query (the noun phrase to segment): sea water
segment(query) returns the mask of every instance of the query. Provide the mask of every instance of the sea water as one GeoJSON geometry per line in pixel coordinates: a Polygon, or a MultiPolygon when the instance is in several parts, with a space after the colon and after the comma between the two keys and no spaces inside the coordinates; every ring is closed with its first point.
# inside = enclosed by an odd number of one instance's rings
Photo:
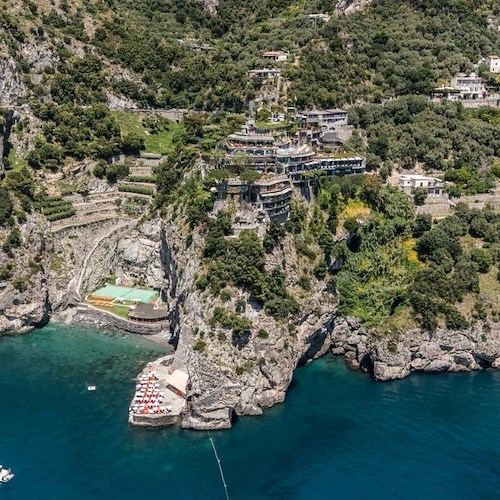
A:
{"type": "MultiPolygon", "coordinates": [[[[265,411],[264,416],[240,418],[231,430],[211,433],[220,458],[231,499],[259,499],[500,498],[500,372],[490,371],[466,374],[413,375],[402,381],[375,383],[368,375],[348,369],[340,359],[327,357],[297,371],[285,403],[265,411]]],[[[225,499],[224,491],[208,433],[169,428],[158,430],[131,428],[127,422],[129,402],[134,390],[134,377],[149,360],[164,354],[163,348],[142,337],[113,334],[55,324],[26,335],[0,338],[0,463],[13,469],[16,476],[10,483],[0,486],[0,499],[225,499]],[[87,385],[97,385],[96,392],[88,392],[87,385]]]]}

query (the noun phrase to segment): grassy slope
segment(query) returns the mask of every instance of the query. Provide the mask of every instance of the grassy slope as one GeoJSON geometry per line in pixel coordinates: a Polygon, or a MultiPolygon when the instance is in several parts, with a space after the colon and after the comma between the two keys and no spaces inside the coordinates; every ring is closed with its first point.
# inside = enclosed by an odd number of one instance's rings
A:
{"type": "Polygon", "coordinates": [[[173,138],[176,132],[180,132],[183,128],[182,124],[177,124],[173,122],[169,122],[167,127],[156,134],[149,133],[144,126],[142,120],[146,114],[126,111],[115,111],[114,114],[120,126],[122,137],[131,134],[137,135],[145,140],[145,152],[166,154],[170,152],[174,149],[173,138]]]}

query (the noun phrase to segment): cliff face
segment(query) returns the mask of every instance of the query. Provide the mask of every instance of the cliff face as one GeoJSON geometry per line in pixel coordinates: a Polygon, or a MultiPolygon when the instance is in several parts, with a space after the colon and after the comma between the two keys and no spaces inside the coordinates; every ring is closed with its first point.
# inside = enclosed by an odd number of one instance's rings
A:
{"type": "Polygon", "coordinates": [[[343,14],[350,14],[362,10],[372,2],[372,0],[339,0],[335,7],[336,12],[343,14]]]}
{"type": "MultiPolygon", "coordinates": [[[[47,223],[34,216],[22,228],[22,236],[26,246],[16,253],[15,277],[24,281],[27,287],[15,287],[16,280],[0,283],[0,333],[26,330],[45,324],[52,314],[70,321],[74,320],[121,328],[120,324],[107,323],[105,317],[90,316],[79,308],[78,283],[82,292],[95,288],[108,274],[117,273],[125,280],[135,280],[160,289],[170,309],[170,332],[178,343],[172,365],[189,373],[188,407],[182,418],[183,427],[199,429],[218,429],[231,427],[234,415],[259,415],[266,408],[283,401],[292,379],[295,368],[330,351],[335,355],[342,355],[351,366],[368,371],[378,381],[400,379],[415,371],[438,372],[468,371],[500,366],[500,326],[477,324],[465,331],[438,330],[433,334],[416,330],[405,332],[397,339],[376,336],[354,318],[336,317],[337,298],[318,281],[310,291],[299,296],[300,314],[291,322],[277,321],[267,315],[245,292],[232,289],[230,300],[225,302],[197,289],[194,283],[203,267],[201,256],[205,237],[201,229],[193,233],[192,241],[186,240],[187,230],[171,221],[167,223],[155,220],[139,224],[129,221],[68,230],[51,235],[47,223]],[[237,339],[211,321],[215,307],[234,308],[236,301],[246,304],[241,314],[253,323],[252,333],[237,339]]],[[[283,247],[267,257],[271,266],[284,260],[290,288],[296,279],[297,257],[290,242],[285,241],[283,247]]],[[[156,333],[144,330],[139,333],[156,333]]]]}
{"type": "Polygon", "coordinates": [[[22,80],[15,61],[11,58],[1,55],[1,45],[0,47],[0,106],[5,106],[17,104],[19,98],[26,96],[26,87],[22,80]]]}
{"type": "Polygon", "coordinates": [[[16,112],[12,110],[8,110],[3,116],[3,120],[4,121],[0,120],[0,179],[4,173],[5,167],[5,158],[7,155],[9,141],[11,130],[15,123],[18,117],[16,112]]]}
{"type": "MultiPolygon", "coordinates": [[[[327,352],[337,300],[326,288],[324,284],[316,283],[312,290],[299,299],[301,303],[301,312],[293,322],[277,321],[268,315],[243,290],[231,289],[231,300],[224,302],[196,289],[195,282],[202,268],[201,256],[204,244],[203,234],[195,233],[192,242],[187,248],[183,237],[171,224],[164,227],[163,254],[170,256],[164,259],[166,274],[171,276],[168,292],[172,306],[172,332],[179,341],[172,366],[185,370],[189,373],[190,383],[188,398],[189,410],[183,417],[183,427],[201,429],[230,428],[233,415],[258,415],[266,408],[283,401],[296,367],[327,352]],[[234,310],[237,302],[246,304],[240,314],[250,320],[253,326],[252,332],[236,339],[229,330],[222,328],[211,321],[216,306],[234,310]]],[[[285,242],[283,248],[267,258],[270,265],[285,260],[290,287],[295,277],[292,268],[297,265],[297,257],[290,244],[285,242]]]]}
{"type": "Polygon", "coordinates": [[[0,333],[23,332],[45,324],[54,313],[65,319],[71,318],[75,307],[86,293],[94,289],[109,275],[117,273],[125,280],[136,280],[147,286],[161,288],[164,283],[161,254],[160,221],[151,221],[138,226],[132,221],[111,222],[69,229],[52,234],[49,225],[39,216],[32,216],[21,227],[23,246],[15,251],[15,262],[12,279],[0,282],[0,333]]]}
{"type": "Polygon", "coordinates": [[[466,330],[456,331],[440,329],[433,333],[415,329],[405,332],[397,339],[377,338],[369,333],[355,318],[339,319],[335,321],[331,336],[332,354],[345,356],[346,360],[354,367],[361,368],[372,373],[375,380],[384,381],[404,378],[414,371],[431,372],[456,372],[480,370],[487,368],[500,368],[500,325],[478,322],[466,330]]]}
{"type": "Polygon", "coordinates": [[[49,294],[48,274],[50,266],[50,255],[53,248],[50,241],[46,239],[47,225],[38,217],[34,217],[20,229],[23,241],[29,242],[29,249],[22,249],[15,254],[14,278],[0,282],[0,335],[7,332],[23,332],[38,326],[43,326],[48,320],[51,310],[49,294]]]}

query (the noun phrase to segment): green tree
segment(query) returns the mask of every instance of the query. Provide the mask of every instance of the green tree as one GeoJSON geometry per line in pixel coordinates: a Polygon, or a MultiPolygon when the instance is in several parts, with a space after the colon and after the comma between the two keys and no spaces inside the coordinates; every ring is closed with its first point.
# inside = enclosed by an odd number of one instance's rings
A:
{"type": "Polygon", "coordinates": [[[416,187],[413,193],[413,198],[415,205],[419,206],[424,205],[425,202],[427,197],[427,190],[424,188],[416,187]]]}

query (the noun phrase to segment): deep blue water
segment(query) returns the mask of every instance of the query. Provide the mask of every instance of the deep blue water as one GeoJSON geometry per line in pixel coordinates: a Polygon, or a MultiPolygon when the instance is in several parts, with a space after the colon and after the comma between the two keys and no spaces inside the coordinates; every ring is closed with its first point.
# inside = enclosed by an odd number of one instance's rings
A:
{"type": "MultiPolygon", "coordinates": [[[[262,417],[241,418],[232,430],[212,433],[223,465],[231,499],[394,498],[498,498],[500,494],[500,371],[468,374],[413,375],[402,381],[375,384],[367,375],[347,369],[341,360],[327,357],[297,371],[293,385],[285,403],[267,411],[262,417]]],[[[0,499],[224,499],[224,494],[208,434],[172,428],[154,431],[130,428],[127,423],[127,409],[134,386],[133,376],[149,359],[162,353],[161,348],[140,337],[107,334],[90,330],[52,325],[24,336],[0,338],[0,464],[11,466],[17,475],[11,483],[0,486],[0,499]],[[87,384],[97,384],[96,392],[87,392],[87,384]]]]}

